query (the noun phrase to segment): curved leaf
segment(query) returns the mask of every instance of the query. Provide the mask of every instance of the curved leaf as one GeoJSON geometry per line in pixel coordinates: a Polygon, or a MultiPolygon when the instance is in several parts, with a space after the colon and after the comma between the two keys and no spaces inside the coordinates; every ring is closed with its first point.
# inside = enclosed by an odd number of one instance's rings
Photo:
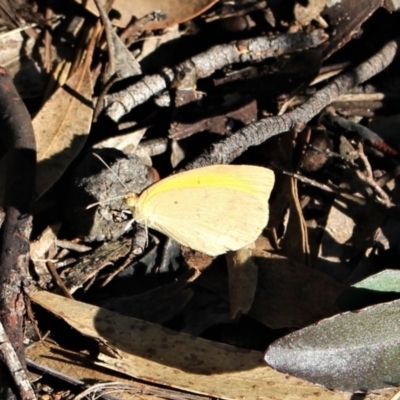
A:
{"type": "Polygon", "coordinates": [[[372,390],[396,386],[400,383],[400,299],[393,302],[381,304],[367,308],[355,313],[351,312],[343,313],[293,333],[275,342],[270,346],[265,355],[265,361],[271,366],[280,371],[332,388],[352,391],[363,390],[372,390]]]}
{"type": "Polygon", "coordinates": [[[83,147],[91,126],[93,111],[91,96],[92,96],[92,84],[90,71],[85,62],[68,81],[53,94],[33,120],[33,124],[37,145],[38,168],[37,173],[37,191],[40,196],[51,187],[61,176],[83,147]]]}

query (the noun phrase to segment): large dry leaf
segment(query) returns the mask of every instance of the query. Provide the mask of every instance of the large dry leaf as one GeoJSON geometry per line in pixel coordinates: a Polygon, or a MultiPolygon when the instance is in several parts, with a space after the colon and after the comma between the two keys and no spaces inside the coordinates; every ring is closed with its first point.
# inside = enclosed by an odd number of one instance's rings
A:
{"type": "MultiPolygon", "coordinates": [[[[185,0],[136,0],[133,4],[131,0],[114,0],[112,10],[119,16],[112,20],[113,24],[120,27],[124,27],[130,22],[132,17],[141,18],[155,11],[163,11],[168,17],[162,21],[151,21],[143,27],[149,30],[160,29],[192,19],[206,10],[216,3],[218,0],[193,0],[189,1],[185,0]]],[[[98,10],[93,0],[75,0],[79,3],[84,4],[87,9],[98,16],[98,10]]]]}
{"type": "MultiPolygon", "coordinates": [[[[120,399],[133,400],[158,400],[165,399],[166,389],[161,389],[138,382],[133,382],[131,378],[127,379],[120,376],[116,377],[114,373],[109,374],[102,368],[94,367],[89,356],[64,349],[53,343],[40,341],[33,346],[28,347],[25,354],[28,359],[48,369],[80,381],[93,383],[98,382],[115,382],[119,384],[119,388],[114,387],[112,393],[120,399]],[[157,395],[164,395],[162,398],[157,395]]],[[[98,390],[95,394],[98,396],[101,392],[98,390]]],[[[112,392],[106,390],[102,393],[112,392]]]]}
{"type": "Polygon", "coordinates": [[[60,177],[82,148],[90,129],[93,114],[92,99],[92,84],[91,75],[88,68],[84,63],[68,81],[53,94],[33,120],[33,124],[37,145],[38,168],[37,173],[37,191],[39,195],[48,190],[60,177]]]}
{"type": "Polygon", "coordinates": [[[83,334],[107,343],[113,346],[117,355],[115,358],[100,353],[101,365],[108,367],[143,380],[205,394],[225,399],[315,399],[350,399],[350,394],[336,393],[275,371],[262,362],[262,353],[255,351],[246,350],[223,344],[212,342],[185,334],[176,332],[148,322],[120,315],[104,309],[65,298],[44,291],[30,294],[32,300],[60,317],[83,334]]]}

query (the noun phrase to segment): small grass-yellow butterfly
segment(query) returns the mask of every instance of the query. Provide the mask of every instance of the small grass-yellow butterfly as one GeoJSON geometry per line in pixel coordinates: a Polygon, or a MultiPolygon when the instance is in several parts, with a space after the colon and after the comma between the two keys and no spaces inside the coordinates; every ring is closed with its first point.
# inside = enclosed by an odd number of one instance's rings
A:
{"type": "Polygon", "coordinates": [[[135,220],[166,235],[181,244],[209,255],[214,256],[233,250],[237,250],[255,241],[267,224],[269,216],[269,207],[268,202],[274,182],[274,172],[266,168],[247,165],[213,165],[179,173],[162,180],[150,186],[139,195],[132,193],[127,195],[126,202],[132,209],[133,215],[135,220]]]}

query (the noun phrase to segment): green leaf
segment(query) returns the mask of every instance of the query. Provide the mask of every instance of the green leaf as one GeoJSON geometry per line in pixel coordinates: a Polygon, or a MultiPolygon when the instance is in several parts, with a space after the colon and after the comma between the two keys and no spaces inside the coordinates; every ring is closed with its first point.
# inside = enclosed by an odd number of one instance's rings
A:
{"type": "Polygon", "coordinates": [[[389,303],[381,304],[369,307],[358,312],[347,312],[322,321],[316,324],[295,332],[276,341],[269,347],[265,355],[265,361],[273,368],[330,388],[349,391],[372,390],[397,386],[400,382],[400,299],[389,303]]]}

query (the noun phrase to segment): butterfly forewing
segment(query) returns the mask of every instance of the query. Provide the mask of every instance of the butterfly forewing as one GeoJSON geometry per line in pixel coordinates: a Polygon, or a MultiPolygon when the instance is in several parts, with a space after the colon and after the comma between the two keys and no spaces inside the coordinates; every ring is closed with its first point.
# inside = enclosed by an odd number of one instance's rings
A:
{"type": "Polygon", "coordinates": [[[268,201],[274,182],[274,176],[272,171],[265,168],[243,165],[216,165],[197,169],[174,175],[159,182],[145,190],[140,196],[136,204],[135,217],[141,222],[167,235],[181,244],[210,255],[216,255],[224,253],[229,250],[237,250],[253,242],[259,235],[268,222],[269,209],[268,201]]]}

